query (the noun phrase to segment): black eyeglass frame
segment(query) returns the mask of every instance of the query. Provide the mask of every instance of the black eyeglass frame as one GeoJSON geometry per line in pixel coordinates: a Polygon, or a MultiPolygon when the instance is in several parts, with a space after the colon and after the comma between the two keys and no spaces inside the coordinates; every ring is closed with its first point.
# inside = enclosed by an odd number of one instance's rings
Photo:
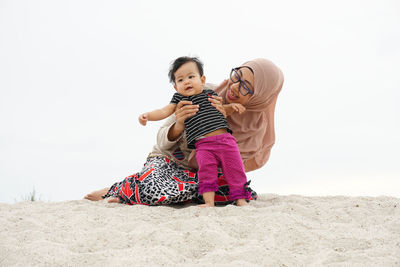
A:
{"type": "MultiPolygon", "coordinates": [[[[245,66],[243,66],[241,67],[233,68],[231,71],[230,76],[230,80],[234,83],[238,83],[239,81],[239,92],[244,96],[248,95],[249,94],[253,95],[254,93],[248,86],[241,78],[238,72],[236,72],[242,68],[245,68],[245,66]],[[233,74],[235,74],[235,78],[238,80],[236,81],[235,82],[232,78],[233,74]],[[245,91],[246,92],[242,92],[242,87],[245,91]]],[[[252,69],[248,68],[252,71],[253,73],[252,69]]]]}

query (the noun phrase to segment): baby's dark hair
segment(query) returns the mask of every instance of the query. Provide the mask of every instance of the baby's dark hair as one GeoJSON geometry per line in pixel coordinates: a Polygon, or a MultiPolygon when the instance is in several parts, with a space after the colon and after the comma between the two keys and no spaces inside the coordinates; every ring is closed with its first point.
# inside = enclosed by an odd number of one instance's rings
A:
{"type": "Polygon", "coordinates": [[[203,68],[203,63],[196,57],[191,57],[183,56],[185,57],[180,57],[174,60],[175,61],[171,64],[168,75],[171,83],[174,84],[175,84],[175,72],[184,64],[188,62],[194,62],[197,66],[200,76],[203,76],[204,73],[203,68]]]}

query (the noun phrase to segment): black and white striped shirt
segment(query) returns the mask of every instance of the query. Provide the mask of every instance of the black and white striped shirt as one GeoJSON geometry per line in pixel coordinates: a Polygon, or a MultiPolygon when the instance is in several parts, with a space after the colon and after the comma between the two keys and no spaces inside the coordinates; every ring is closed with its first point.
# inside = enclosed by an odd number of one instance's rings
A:
{"type": "Polygon", "coordinates": [[[216,108],[212,106],[208,98],[212,96],[218,96],[213,90],[203,90],[200,94],[189,96],[184,96],[178,93],[175,93],[170,103],[174,104],[178,104],[180,101],[185,100],[191,101],[195,105],[199,105],[199,109],[195,116],[192,117],[185,120],[185,126],[186,134],[187,138],[188,148],[195,148],[194,144],[196,139],[206,134],[222,128],[226,128],[230,134],[232,133],[224,116],[216,108]]]}

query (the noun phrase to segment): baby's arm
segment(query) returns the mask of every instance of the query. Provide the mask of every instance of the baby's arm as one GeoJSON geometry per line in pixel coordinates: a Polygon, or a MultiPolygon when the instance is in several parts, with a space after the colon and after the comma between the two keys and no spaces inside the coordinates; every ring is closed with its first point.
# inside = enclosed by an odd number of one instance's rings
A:
{"type": "Polygon", "coordinates": [[[156,121],[164,119],[168,117],[174,113],[176,106],[176,104],[172,104],[170,103],[164,107],[153,111],[144,113],[139,116],[139,121],[142,125],[146,125],[147,121],[156,121]]]}
{"type": "Polygon", "coordinates": [[[210,101],[212,106],[213,106],[219,111],[226,117],[230,116],[231,115],[235,112],[237,112],[240,114],[244,113],[246,110],[246,109],[243,105],[238,103],[222,104],[222,97],[215,95],[214,95],[208,100],[210,101]]]}
{"type": "Polygon", "coordinates": [[[242,104],[236,103],[232,103],[228,104],[224,104],[223,106],[225,110],[226,114],[226,116],[230,116],[231,115],[235,112],[238,112],[240,114],[244,113],[246,110],[246,109],[242,104]]]}

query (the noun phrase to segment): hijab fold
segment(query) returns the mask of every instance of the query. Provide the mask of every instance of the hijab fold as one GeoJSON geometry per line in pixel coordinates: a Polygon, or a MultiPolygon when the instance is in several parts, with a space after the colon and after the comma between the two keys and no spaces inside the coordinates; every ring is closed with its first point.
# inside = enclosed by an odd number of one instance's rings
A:
{"type": "MultiPolygon", "coordinates": [[[[266,59],[259,58],[245,63],[242,66],[250,67],[253,71],[254,75],[254,94],[245,105],[247,111],[242,114],[236,112],[227,118],[229,124],[237,141],[246,171],[251,171],[262,167],[267,161],[269,157],[271,149],[275,142],[274,115],[275,108],[278,95],[282,87],[284,79],[282,71],[273,63],[266,59]]],[[[223,98],[223,102],[226,103],[226,93],[229,85],[228,80],[226,80],[214,90],[223,98]]]]}

